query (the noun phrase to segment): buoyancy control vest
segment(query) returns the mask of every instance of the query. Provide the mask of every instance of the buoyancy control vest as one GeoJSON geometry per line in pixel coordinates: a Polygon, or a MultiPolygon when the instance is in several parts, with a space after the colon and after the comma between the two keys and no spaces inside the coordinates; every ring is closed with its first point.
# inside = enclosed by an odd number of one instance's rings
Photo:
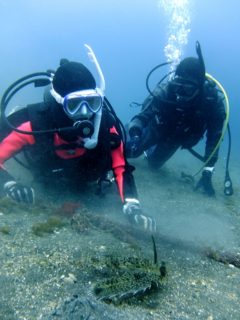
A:
{"type": "MultiPolygon", "coordinates": [[[[69,143],[61,146],[54,146],[54,133],[43,133],[34,135],[35,143],[36,144],[27,146],[23,151],[30,169],[35,171],[36,174],[48,176],[55,172],[72,172],[73,175],[82,170],[95,177],[102,174],[104,172],[111,169],[111,150],[119,146],[122,140],[119,135],[110,133],[110,129],[115,125],[115,120],[107,108],[103,106],[102,118],[99,133],[99,137],[97,147],[91,150],[88,150],[80,157],[69,159],[61,159],[56,154],[56,150],[61,148],[65,149],[74,150],[74,148],[81,147],[74,141],[69,141],[69,143]]],[[[28,113],[27,120],[31,121],[32,130],[34,131],[51,129],[57,127],[54,118],[54,106],[43,102],[41,103],[32,104],[27,106],[28,113]]]]}

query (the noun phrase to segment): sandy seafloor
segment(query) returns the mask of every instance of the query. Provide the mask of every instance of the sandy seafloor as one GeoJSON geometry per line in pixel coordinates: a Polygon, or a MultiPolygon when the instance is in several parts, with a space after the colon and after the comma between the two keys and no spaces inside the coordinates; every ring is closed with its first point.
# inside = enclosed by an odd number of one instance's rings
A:
{"type": "Polygon", "coordinates": [[[199,192],[193,191],[193,185],[180,180],[180,172],[193,173],[199,168],[199,163],[192,160],[191,156],[182,151],[167,163],[164,168],[155,173],[149,172],[146,161],[142,158],[131,161],[137,168],[135,174],[139,195],[144,211],[157,219],[158,230],[156,241],[159,261],[165,261],[167,269],[167,276],[161,291],[157,294],[137,303],[114,305],[98,301],[93,292],[93,284],[98,280],[96,276],[93,280],[89,275],[89,270],[78,267],[86,257],[92,257],[114,252],[117,255],[134,255],[136,251],[145,258],[153,259],[151,235],[124,236],[124,223],[128,231],[128,224],[121,211],[121,205],[115,187],[112,187],[104,198],[100,198],[92,192],[94,186],[80,194],[73,194],[65,187],[57,194],[55,188],[50,191],[37,193],[37,203],[34,209],[13,204],[0,208],[0,228],[7,226],[7,233],[0,232],[0,288],[0,319],[135,319],[169,319],[173,320],[202,319],[207,320],[240,319],[240,269],[230,264],[224,264],[208,258],[204,253],[209,249],[236,253],[240,251],[240,203],[239,196],[240,190],[239,179],[240,165],[232,161],[230,170],[234,185],[235,194],[231,197],[226,197],[223,193],[224,163],[218,162],[214,179],[216,198],[209,198],[199,192]],[[31,229],[34,224],[43,222],[64,203],[77,201],[82,204],[74,214],[80,214],[83,207],[104,220],[112,222],[116,229],[120,226],[122,232],[121,236],[97,226],[89,227],[87,231],[78,232],[71,227],[71,215],[57,213],[64,222],[64,226],[42,236],[35,235],[31,229]],[[76,295],[83,301],[88,301],[94,307],[86,312],[86,306],[78,313],[73,311],[67,316],[61,311],[58,316],[53,316],[54,310],[62,310],[64,303],[76,295]]]}

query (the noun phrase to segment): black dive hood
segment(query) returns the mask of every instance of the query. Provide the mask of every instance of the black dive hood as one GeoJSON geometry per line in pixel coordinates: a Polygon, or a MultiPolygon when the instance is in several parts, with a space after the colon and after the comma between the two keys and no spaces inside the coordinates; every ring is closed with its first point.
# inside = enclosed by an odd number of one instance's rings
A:
{"type": "Polygon", "coordinates": [[[26,134],[35,135],[49,133],[56,133],[54,132],[60,133],[72,131],[73,132],[75,131],[77,135],[79,130],[77,126],[58,128],[46,130],[29,131],[21,130],[15,127],[8,119],[6,112],[7,107],[9,103],[16,93],[25,87],[32,84],[36,87],[44,87],[51,84],[53,75],[54,75],[54,71],[50,70],[46,72],[39,72],[27,75],[23,77],[16,81],[7,88],[2,97],[1,102],[1,117],[8,127],[13,130],[19,133],[26,134]]]}
{"type": "MultiPolygon", "coordinates": [[[[150,88],[149,83],[149,79],[152,74],[158,69],[166,65],[171,64],[174,62],[172,61],[168,62],[165,62],[158,65],[153,68],[148,74],[146,80],[146,87],[150,95],[151,95],[156,98],[159,98],[157,94],[156,96],[150,88]]],[[[201,49],[200,43],[197,40],[196,42],[196,52],[198,57],[199,63],[201,67],[200,67],[203,78],[205,77],[205,65],[201,49]]],[[[168,79],[171,75],[171,74],[175,72],[175,70],[168,72],[157,84],[159,86],[164,80],[168,79]]],[[[175,102],[167,100],[164,100],[165,103],[173,104],[174,103],[175,105],[175,102]]]]}

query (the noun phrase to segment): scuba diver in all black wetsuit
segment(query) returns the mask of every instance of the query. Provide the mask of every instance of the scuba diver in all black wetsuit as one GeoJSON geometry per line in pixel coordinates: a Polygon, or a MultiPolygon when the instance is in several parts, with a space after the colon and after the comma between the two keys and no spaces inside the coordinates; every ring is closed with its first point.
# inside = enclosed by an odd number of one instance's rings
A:
{"type": "Polygon", "coordinates": [[[197,144],[203,137],[206,133],[206,141],[205,154],[202,159],[205,164],[202,171],[202,176],[197,184],[196,189],[201,188],[208,196],[213,196],[215,192],[211,181],[215,163],[217,162],[219,147],[215,148],[222,137],[223,124],[226,117],[225,107],[223,101],[223,97],[219,92],[214,82],[206,76],[204,63],[199,43],[197,41],[197,48],[198,58],[192,57],[187,58],[181,61],[177,67],[173,76],[166,82],[161,81],[145,100],[140,113],[133,117],[128,126],[128,133],[130,138],[127,144],[127,153],[128,157],[137,157],[145,152],[149,164],[151,168],[159,168],[180,148],[188,149],[193,152],[191,148],[197,144]]]}
{"type": "Polygon", "coordinates": [[[124,151],[124,137],[121,124],[109,102],[104,95],[105,83],[101,69],[91,48],[86,45],[90,57],[97,69],[100,79],[100,84],[98,88],[92,74],[83,64],[62,59],[56,72],[33,74],[20,79],[7,89],[3,96],[1,105],[0,148],[0,183],[2,187],[2,193],[19,202],[34,203],[35,192],[32,187],[23,185],[15,180],[13,176],[4,168],[4,162],[14,156],[23,150],[29,167],[36,177],[61,184],[61,178],[66,178],[78,184],[99,179],[100,183],[104,181],[109,170],[113,171],[123,205],[123,211],[130,221],[150,231],[156,231],[156,222],[151,218],[143,214],[139,202],[132,172],[134,168],[128,164],[124,151]],[[13,95],[23,87],[33,82],[37,86],[50,84],[43,102],[29,105],[24,108],[6,115],[6,108],[13,95]]]}

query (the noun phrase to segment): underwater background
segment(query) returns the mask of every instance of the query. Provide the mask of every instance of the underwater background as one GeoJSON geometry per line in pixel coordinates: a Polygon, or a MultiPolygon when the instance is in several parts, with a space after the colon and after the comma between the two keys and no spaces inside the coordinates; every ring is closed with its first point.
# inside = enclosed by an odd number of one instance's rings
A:
{"type": "MultiPolygon", "coordinates": [[[[95,309],[106,313],[105,319],[164,319],[175,320],[200,319],[204,320],[227,319],[239,319],[240,287],[239,265],[228,259],[222,265],[219,256],[215,253],[213,261],[206,257],[206,249],[237,254],[235,261],[240,265],[240,187],[239,176],[240,172],[239,155],[240,144],[239,133],[240,107],[239,88],[240,80],[239,65],[240,51],[239,36],[240,22],[239,18],[240,4],[237,0],[222,1],[216,0],[120,0],[67,0],[0,0],[0,37],[1,41],[0,62],[0,97],[14,81],[31,73],[57,68],[61,58],[82,62],[95,74],[94,66],[88,59],[84,44],[89,44],[94,51],[103,71],[106,82],[106,94],[124,125],[140,110],[130,106],[131,102],[141,103],[148,94],[145,83],[149,71],[157,65],[168,60],[176,61],[187,56],[196,56],[195,43],[200,42],[207,72],[216,78],[227,92],[230,104],[230,124],[232,136],[232,150],[229,168],[235,193],[232,197],[226,197],[223,192],[225,165],[228,144],[226,135],[220,151],[213,182],[216,192],[216,198],[212,199],[193,191],[193,186],[182,182],[180,178],[181,170],[191,174],[199,170],[202,164],[186,151],[180,150],[163,168],[154,174],[149,171],[145,160],[141,158],[131,161],[136,168],[135,175],[140,199],[145,212],[156,218],[160,231],[156,238],[161,260],[166,261],[168,276],[167,284],[160,296],[160,304],[156,307],[153,300],[144,310],[141,304],[117,309],[107,305],[103,311],[98,303],[95,309]]],[[[114,190],[101,201],[94,193],[90,195],[85,192],[75,196],[67,189],[60,196],[50,189],[47,200],[43,196],[33,210],[0,201],[0,239],[1,243],[0,258],[2,265],[0,272],[0,319],[56,319],[48,315],[63,301],[73,294],[89,295],[93,302],[90,271],[97,274],[84,259],[90,255],[100,257],[112,249],[116,254],[135,255],[136,248],[147,258],[152,259],[152,242],[144,236],[135,238],[123,227],[119,235],[118,224],[123,222],[120,199],[114,190]],[[77,234],[70,224],[70,219],[76,214],[86,214],[88,221],[81,222],[77,234]],[[50,217],[58,215],[55,226],[43,225],[50,217]],[[100,221],[103,217],[112,228],[109,233],[100,221]],[[39,236],[39,226],[44,235],[39,236]]],[[[12,106],[42,101],[42,89],[29,88],[12,100],[12,106]]],[[[169,70],[167,66],[156,71],[149,80],[152,88],[169,70]]],[[[28,177],[23,169],[10,162],[14,175],[28,177]]],[[[196,147],[203,154],[205,140],[196,147]]],[[[96,315],[89,319],[100,319],[96,315]]]]}
{"type": "MultiPolygon", "coordinates": [[[[238,15],[240,5],[237,0],[223,1],[214,0],[210,1],[182,0],[175,1],[157,0],[125,0],[119,1],[101,0],[70,0],[66,1],[48,0],[37,1],[25,0],[0,0],[0,28],[1,50],[0,68],[1,72],[0,87],[0,95],[14,81],[27,74],[34,72],[57,68],[60,59],[64,57],[70,60],[81,61],[89,66],[93,73],[94,67],[89,63],[85,49],[83,45],[87,42],[92,47],[101,65],[106,81],[106,93],[123,122],[127,122],[138,110],[128,107],[132,101],[142,102],[147,94],[145,83],[147,74],[156,65],[167,60],[164,49],[169,43],[181,52],[181,57],[196,56],[195,47],[196,39],[200,42],[206,65],[206,71],[215,77],[224,87],[229,96],[231,112],[230,122],[233,136],[232,154],[236,156],[240,146],[238,135],[238,128],[240,112],[239,86],[240,80],[239,67],[240,47],[238,39],[239,22],[238,15]],[[179,37],[172,45],[170,39],[171,35],[179,37]]],[[[156,75],[156,81],[152,81],[152,86],[168,71],[159,69],[156,75]]]]}

